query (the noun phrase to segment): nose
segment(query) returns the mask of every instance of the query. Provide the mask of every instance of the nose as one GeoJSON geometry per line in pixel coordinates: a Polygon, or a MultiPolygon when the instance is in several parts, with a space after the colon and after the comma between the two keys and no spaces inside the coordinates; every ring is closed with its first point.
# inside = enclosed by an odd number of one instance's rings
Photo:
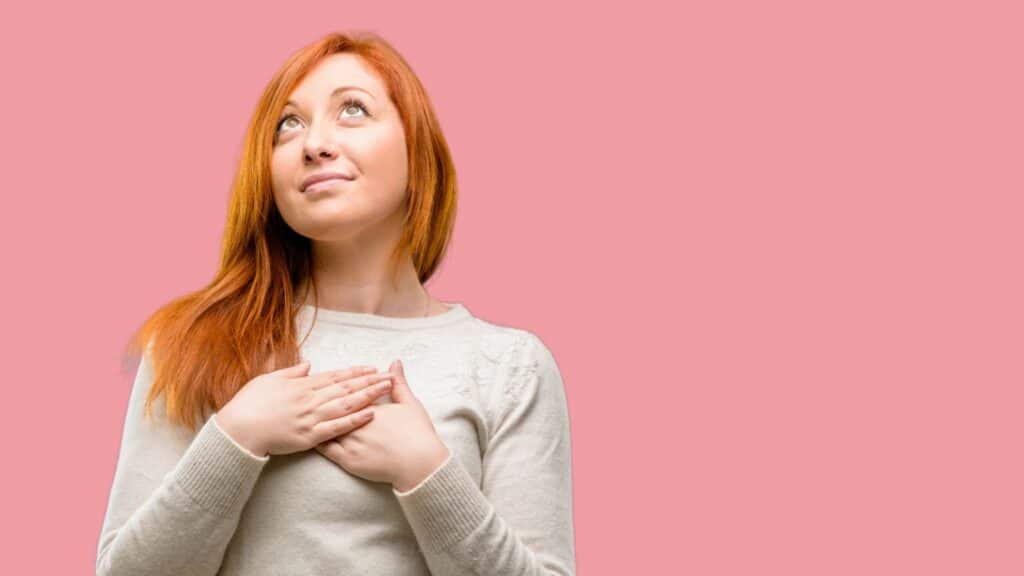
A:
{"type": "Polygon", "coordinates": [[[325,130],[310,130],[304,144],[304,154],[307,162],[311,162],[318,158],[329,159],[333,159],[337,154],[337,147],[330,134],[330,129],[325,130]]]}

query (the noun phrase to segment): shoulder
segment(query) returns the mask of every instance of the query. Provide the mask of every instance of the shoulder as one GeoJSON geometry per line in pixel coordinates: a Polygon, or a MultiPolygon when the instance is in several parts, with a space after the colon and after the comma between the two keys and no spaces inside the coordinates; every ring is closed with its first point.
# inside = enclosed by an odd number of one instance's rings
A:
{"type": "Polygon", "coordinates": [[[526,328],[495,323],[474,317],[474,338],[479,344],[478,352],[484,361],[505,366],[509,368],[535,368],[555,363],[550,349],[536,333],[526,328]]]}
{"type": "Polygon", "coordinates": [[[561,374],[550,349],[538,334],[528,328],[498,324],[475,318],[478,344],[474,369],[477,380],[488,392],[493,406],[507,406],[518,403],[537,394],[559,396],[563,395],[561,374]]]}
{"type": "Polygon", "coordinates": [[[503,430],[527,430],[532,426],[563,425],[568,419],[567,399],[563,379],[551,350],[537,333],[527,328],[504,325],[478,320],[479,340],[476,369],[482,392],[486,399],[484,406],[489,442],[504,434],[503,430]]]}

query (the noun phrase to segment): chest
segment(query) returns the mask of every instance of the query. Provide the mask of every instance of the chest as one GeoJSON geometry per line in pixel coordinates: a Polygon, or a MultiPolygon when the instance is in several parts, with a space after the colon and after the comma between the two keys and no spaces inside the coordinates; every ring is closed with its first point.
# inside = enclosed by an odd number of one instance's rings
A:
{"type": "MultiPolygon", "coordinates": [[[[482,458],[487,441],[486,410],[487,393],[478,384],[470,350],[450,344],[436,345],[422,339],[405,337],[401,334],[375,334],[349,338],[338,332],[314,333],[301,345],[301,355],[311,363],[310,374],[341,369],[356,365],[371,365],[385,372],[394,359],[401,359],[409,386],[428,413],[439,436],[476,480],[480,482],[482,458]]],[[[263,471],[250,500],[251,508],[262,510],[272,518],[333,523],[364,522],[371,518],[402,515],[389,484],[370,481],[350,473],[313,449],[302,452],[272,457],[263,471]]],[[[377,403],[387,403],[392,400],[386,396],[378,399],[377,403]]]]}

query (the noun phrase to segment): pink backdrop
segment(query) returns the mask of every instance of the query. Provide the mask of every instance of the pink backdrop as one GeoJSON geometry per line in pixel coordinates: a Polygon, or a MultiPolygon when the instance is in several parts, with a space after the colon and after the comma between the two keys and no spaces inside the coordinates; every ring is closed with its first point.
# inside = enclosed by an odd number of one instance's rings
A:
{"type": "Polygon", "coordinates": [[[1024,574],[1022,238],[1024,55],[1019,2],[741,2],[724,1],[669,9],[670,3],[310,3],[80,4],[23,6],[2,19],[5,221],[2,230],[7,273],[2,302],[8,343],[4,374],[4,571],[13,574],[91,574],[132,376],[122,371],[119,354],[129,333],[156,307],[207,282],[215,269],[231,181],[247,120],[260,91],[288,54],[330,30],[374,29],[392,41],[421,76],[434,102],[459,170],[461,200],[453,248],[430,290],[445,301],[462,301],[480,318],[532,329],[551,347],[565,378],[573,434],[577,557],[579,574],[830,574],[1024,574]]]}

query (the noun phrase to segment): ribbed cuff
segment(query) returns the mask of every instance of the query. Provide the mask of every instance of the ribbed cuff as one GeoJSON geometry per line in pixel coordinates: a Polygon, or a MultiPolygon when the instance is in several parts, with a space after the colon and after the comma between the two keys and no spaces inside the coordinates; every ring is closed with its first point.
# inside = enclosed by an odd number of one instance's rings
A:
{"type": "Polygon", "coordinates": [[[465,539],[493,513],[493,507],[474,480],[452,452],[445,463],[440,466],[418,485],[405,493],[392,489],[421,546],[439,551],[445,550],[450,546],[465,539]]]}
{"type": "Polygon", "coordinates": [[[257,457],[240,446],[220,428],[212,416],[203,426],[195,437],[176,468],[177,482],[199,505],[215,513],[222,514],[229,512],[248,498],[262,469],[269,460],[269,456],[257,457]]]}

